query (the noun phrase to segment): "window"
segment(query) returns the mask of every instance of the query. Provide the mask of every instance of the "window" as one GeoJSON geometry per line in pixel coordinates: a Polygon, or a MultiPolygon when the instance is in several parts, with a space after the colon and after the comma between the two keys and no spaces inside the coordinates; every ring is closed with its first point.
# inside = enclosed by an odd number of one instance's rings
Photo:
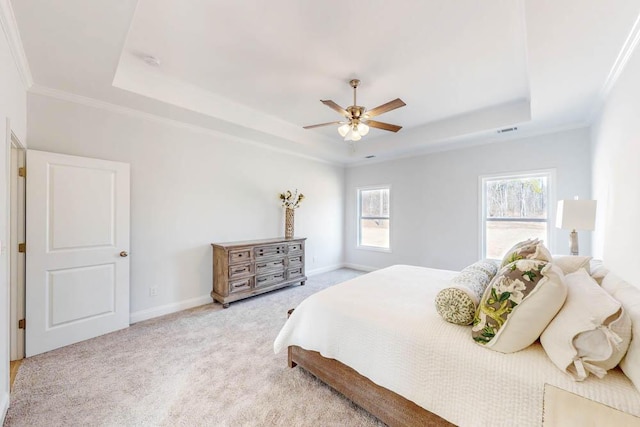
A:
{"type": "Polygon", "coordinates": [[[390,241],[389,234],[390,218],[389,213],[390,209],[390,187],[387,186],[383,187],[371,187],[358,189],[358,246],[386,250],[390,250],[390,241]]]}
{"type": "Polygon", "coordinates": [[[549,248],[550,235],[549,212],[550,191],[552,182],[553,171],[539,171],[514,175],[492,176],[482,177],[481,183],[482,211],[482,228],[481,250],[483,258],[501,259],[507,250],[511,248],[517,242],[531,238],[538,238],[544,241],[549,248]]]}

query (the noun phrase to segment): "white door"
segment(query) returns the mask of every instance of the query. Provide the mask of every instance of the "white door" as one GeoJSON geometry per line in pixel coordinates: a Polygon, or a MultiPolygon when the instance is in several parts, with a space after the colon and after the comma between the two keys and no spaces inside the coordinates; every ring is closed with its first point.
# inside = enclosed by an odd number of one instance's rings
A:
{"type": "Polygon", "coordinates": [[[129,164],[31,150],[27,150],[26,229],[26,341],[25,352],[27,357],[94,337],[129,326],[129,197],[129,164]]]}

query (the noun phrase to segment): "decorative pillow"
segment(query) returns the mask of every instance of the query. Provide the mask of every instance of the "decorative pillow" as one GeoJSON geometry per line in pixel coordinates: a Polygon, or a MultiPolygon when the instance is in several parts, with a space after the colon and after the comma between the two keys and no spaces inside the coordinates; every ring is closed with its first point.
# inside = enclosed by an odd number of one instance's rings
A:
{"type": "Polygon", "coordinates": [[[591,276],[600,286],[604,278],[610,271],[603,265],[603,260],[598,260],[592,259],[590,262],[590,270],[591,276]]]}
{"type": "Polygon", "coordinates": [[[497,266],[495,262],[490,260],[481,260],[465,268],[456,276],[452,280],[452,286],[441,290],[436,296],[435,302],[438,313],[448,322],[461,325],[468,325],[472,322],[478,304],[486,288],[497,271],[497,266]]]}
{"type": "Polygon", "coordinates": [[[599,286],[586,270],[582,268],[565,276],[568,293],[565,304],[541,335],[540,340],[548,356],[559,369],[568,374],[575,380],[582,381],[591,373],[601,378],[611,369],[618,365],[628,349],[631,338],[631,320],[620,303],[599,286]]]}
{"type": "Polygon", "coordinates": [[[525,348],[535,341],[560,309],[565,301],[567,291],[564,283],[562,270],[551,263],[539,260],[523,259],[513,262],[502,268],[494,278],[484,294],[476,312],[473,323],[472,336],[476,342],[493,350],[505,353],[515,352],[525,348]]]}
{"type": "Polygon", "coordinates": [[[473,292],[463,287],[450,287],[442,290],[436,295],[435,302],[437,311],[444,320],[448,322],[460,325],[469,325],[473,319],[477,306],[473,299],[474,297],[473,292]]]}
{"type": "Polygon", "coordinates": [[[560,267],[565,275],[570,274],[582,268],[584,268],[590,271],[590,262],[593,257],[586,256],[560,255],[554,255],[552,261],[553,263],[560,267]]]}
{"type": "Polygon", "coordinates": [[[553,259],[549,251],[539,239],[530,239],[514,245],[505,255],[500,266],[503,267],[517,260],[524,259],[532,259],[550,262],[553,259]]]}
{"type": "Polygon", "coordinates": [[[611,294],[616,300],[620,302],[631,319],[632,325],[632,335],[631,342],[626,354],[619,365],[624,373],[633,383],[636,388],[640,391],[640,289],[626,282],[614,274],[610,272],[604,278],[602,282],[602,288],[611,294]]]}

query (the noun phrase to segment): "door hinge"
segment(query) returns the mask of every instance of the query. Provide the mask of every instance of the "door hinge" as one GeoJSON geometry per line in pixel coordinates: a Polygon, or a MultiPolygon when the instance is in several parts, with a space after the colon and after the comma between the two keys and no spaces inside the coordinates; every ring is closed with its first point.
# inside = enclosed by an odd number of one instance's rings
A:
{"type": "Polygon", "coordinates": [[[21,177],[26,177],[26,167],[19,167],[18,170],[18,175],[21,177]]]}
{"type": "Polygon", "coordinates": [[[18,328],[21,329],[25,329],[26,327],[26,319],[20,319],[18,322],[18,328]]]}
{"type": "Polygon", "coordinates": [[[21,253],[26,253],[26,243],[22,243],[18,244],[18,252],[21,253]]]}

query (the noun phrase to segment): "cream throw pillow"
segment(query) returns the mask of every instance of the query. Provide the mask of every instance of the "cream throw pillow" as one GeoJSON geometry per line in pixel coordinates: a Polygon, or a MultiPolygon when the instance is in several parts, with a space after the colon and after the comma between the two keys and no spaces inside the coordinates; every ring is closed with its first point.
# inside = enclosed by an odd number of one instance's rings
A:
{"type": "Polygon", "coordinates": [[[583,381],[591,373],[600,378],[604,377],[609,369],[613,369],[620,361],[626,352],[631,338],[631,320],[620,303],[599,286],[586,270],[582,268],[564,277],[568,292],[565,304],[541,335],[540,340],[548,356],[559,369],[568,374],[576,381],[583,381]]]}
{"type": "Polygon", "coordinates": [[[611,294],[616,300],[620,302],[631,319],[632,325],[632,334],[631,343],[626,354],[620,363],[620,367],[625,374],[633,383],[636,388],[640,391],[640,289],[628,283],[613,273],[609,272],[604,278],[602,282],[602,288],[611,294]]]}
{"type": "Polygon", "coordinates": [[[590,273],[592,278],[600,285],[602,285],[602,281],[609,271],[603,264],[603,260],[592,259],[590,262],[590,273]]]}
{"type": "Polygon", "coordinates": [[[590,262],[592,257],[588,256],[558,255],[554,255],[552,262],[560,267],[565,275],[570,274],[582,268],[584,268],[590,271],[590,262]]]}
{"type": "Polygon", "coordinates": [[[473,321],[472,336],[477,343],[499,352],[508,353],[519,351],[531,345],[539,336],[563,305],[567,291],[564,283],[562,270],[554,264],[538,260],[520,259],[502,268],[494,278],[484,294],[473,321]]]}

